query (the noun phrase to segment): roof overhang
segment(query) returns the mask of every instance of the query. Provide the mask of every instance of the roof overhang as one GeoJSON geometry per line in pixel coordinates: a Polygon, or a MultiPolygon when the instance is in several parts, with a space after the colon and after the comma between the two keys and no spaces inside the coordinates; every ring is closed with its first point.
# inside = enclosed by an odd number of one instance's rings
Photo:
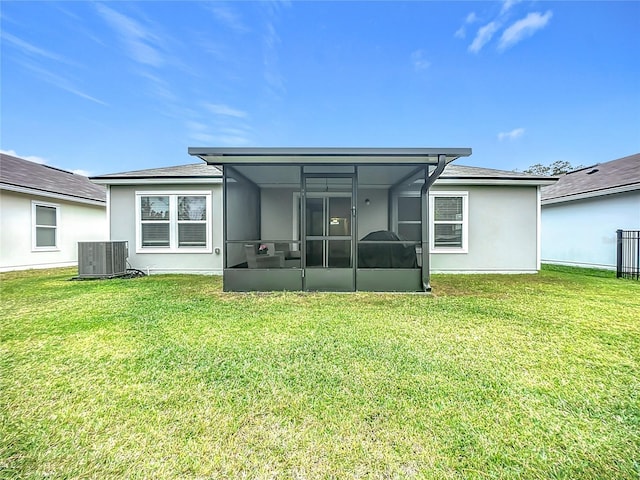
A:
{"type": "Polygon", "coordinates": [[[540,179],[520,178],[516,177],[512,178],[484,177],[441,177],[435,182],[439,185],[472,185],[515,186],[546,186],[555,184],[558,179],[540,179]]]}
{"type": "Polygon", "coordinates": [[[0,183],[0,190],[4,190],[23,194],[43,197],[51,199],[59,200],[89,205],[104,207],[106,206],[106,200],[98,200],[69,195],[32,188],[20,186],[4,183],[0,183]]]}
{"type": "Polygon", "coordinates": [[[222,183],[222,176],[217,176],[215,177],[118,177],[104,177],[100,178],[94,177],[90,179],[93,183],[103,185],[182,185],[205,184],[218,184],[222,183]]]}
{"type": "Polygon", "coordinates": [[[214,165],[298,165],[377,165],[437,165],[439,155],[444,155],[447,163],[459,158],[471,155],[471,148],[244,148],[238,147],[224,148],[190,147],[188,153],[214,165]]]}
{"type": "Polygon", "coordinates": [[[626,185],[586,192],[576,193],[559,197],[544,199],[540,202],[542,206],[587,199],[594,198],[640,190],[640,183],[626,185]]]}

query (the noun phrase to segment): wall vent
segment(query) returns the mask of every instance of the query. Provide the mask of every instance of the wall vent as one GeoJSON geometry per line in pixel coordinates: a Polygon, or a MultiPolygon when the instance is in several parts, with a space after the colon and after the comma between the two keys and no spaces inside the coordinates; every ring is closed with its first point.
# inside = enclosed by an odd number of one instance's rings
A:
{"type": "Polygon", "coordinates": [[[78,242],[78,278],[110,278],[125,275],[127,271],[128,241],[106,241],[104,242],[78,242]]]}

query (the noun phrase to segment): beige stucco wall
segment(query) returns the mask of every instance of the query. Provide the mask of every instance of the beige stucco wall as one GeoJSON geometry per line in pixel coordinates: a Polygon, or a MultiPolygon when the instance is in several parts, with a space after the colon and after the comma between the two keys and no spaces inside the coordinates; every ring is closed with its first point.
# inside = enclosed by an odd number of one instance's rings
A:
{"type": "Polygon", "coordinates": [[[0,271],[5,271],[35,268],[48,268],[77,265],[77,242],[82,241],[103,241],[108,239],[106,207],[90,205],[2,190],[0,194],[0,271]],[[32,204],[34,200],[40,202],[59,206],[59,219],[57,249],[50,251],[35,251],[32,247],[32,204]]]}
{"type": "Polygon", "coordinates": [[[109,187],[110,227],[110,240],[117,241],[129,241],[129,262],[132,267],[148,273],[193,273],[222,274],[223,245],[222,214],[222,184],[201,184],[199,185],[155,185],[119,186],[113,185],[109,187]],[[212,253],[136,253],[136,214],[135,209],[136,203],[135,196],[137,191],[151,192],[155,191],[170,192],[208,191],[212,193],[212,253]]]}

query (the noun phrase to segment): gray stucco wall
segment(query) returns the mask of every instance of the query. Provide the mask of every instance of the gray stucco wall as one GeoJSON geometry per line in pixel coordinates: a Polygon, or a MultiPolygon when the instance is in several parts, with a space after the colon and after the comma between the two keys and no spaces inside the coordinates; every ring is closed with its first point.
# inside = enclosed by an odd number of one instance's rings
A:
{"type": "MultiPolygon", "coordinates": [[[[431,270],[437,272],[536,272],[538,268],[538,199],[536,186],[504,186],[435,185],[431,192],[446,191],[468,192],[469,236],[467,253],[431,253],[431,270]]],[[[294,189],[262,189],[261,194],[261,235],[263,239],[278,239],[293,238],[293,215],[294,189]]],[[[363,189],[358,192],[358,239],[373,231],[387,229],[387,189],[363,189]],[[368,197],[370,201],[369,206],[364,203],[368,197]]]]}
{"type": "Polygon", "coordinates": [[[469,222],[468,227],[469,240],[467,253],[431,253],[431,268],[433,272],[536,272],[538,268],[538,221],[537,186],[475,186],[453,185],[440,186],[436,184],[431,191],[468,191],[469,222]]]}
{"type": "Polygon", "coordinates": [[[222,266],[223,236],[222,225],[222,184],[201,184],[199,185],[162,185],[110,186],[109,210],[110,214],[110,240],[118,241],[125,240],[129,242],[129,256],[128,260],[132,267],[150,273],[161,273],[165,272],[222,274],[222,266]],[[155,191],[173,191],[181,192],[198,191],[208,191],[212,193],[212,253],[136,253],[136,203],[135,194],[140,191],[150,192],[155,191]],[[216,253],[217,247],[221,253],[216,253]]]}
{"type": "MultiPolygon", "coordinates": [[[[153,273],[164,272],[222,273],[222,254],[215,254],[215,248],[223,249],[222,212],[222,186],[218,184],[201,185],[110,186],[110,239],[129,241],[129,261],[133,267],[153,273]],[[213,207],[212,224],[212,253],[136,253],[135,191],[211,191],[213,207]]],[[[431,269],[435,272],[535,272],[538,268],[538,246],[537,187],[441,185],[435,185],[431,191],[453,191],[468,192],[469,223],[468,228],[469,240],[467,253],[431,253],[431,269]]],[[[260,192],[261,209],[260,238],[274,240],[293,239],[294,189],[266,189],[260,192]]],[[[362,189],[358,196],[358,239],[372,231],[387,229],[387,191],[383,189],[362,189]],[[364,204],[368,197],[369,205],[364,204]]],[[[230,218],[246,218],[246,232],[235,232],[247,238],[253,237],[252,229],[257,225],[257,215],[254,211],[255,199],[243,197],[246,192],[232,192],[229,201],[238,206],[230,211],[230,218]]],[[[238,251],[238,260],[244,260],[244,254],[238,251]]]]}

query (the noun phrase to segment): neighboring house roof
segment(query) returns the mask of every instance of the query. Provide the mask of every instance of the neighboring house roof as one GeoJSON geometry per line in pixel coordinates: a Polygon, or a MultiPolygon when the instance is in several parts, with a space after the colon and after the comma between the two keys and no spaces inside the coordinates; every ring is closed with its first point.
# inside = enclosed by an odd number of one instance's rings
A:
{"type": "Polygon", "coordinates": [[[542,189],[542,204],[557,203],[636,190],[640,190],[640,153],[629,156],[579,169],[561,176],[556,184],[542,189]]]}
{"type": "Polygon", "coordinates": [[[182,184],[189,183],[203,183],[204,180],[208,183],[215,183],[221,181],[222,173],[220,169],[215,166],[204,163],[193,164],[133,171],[102,175],[91,177],[91,181],[100,184],[110,185],[127,184],[152,183],[178,183],[182,184]]]}
{"type": "Polygon", "coordinates": [[[1,189],[62,199],[84,203],[101,204],[106,204],[106,191],[104,187],[92,183],[87,177],[53,167],[33,162],[6,154],[0,154],[0,185],[1,189]]]}

